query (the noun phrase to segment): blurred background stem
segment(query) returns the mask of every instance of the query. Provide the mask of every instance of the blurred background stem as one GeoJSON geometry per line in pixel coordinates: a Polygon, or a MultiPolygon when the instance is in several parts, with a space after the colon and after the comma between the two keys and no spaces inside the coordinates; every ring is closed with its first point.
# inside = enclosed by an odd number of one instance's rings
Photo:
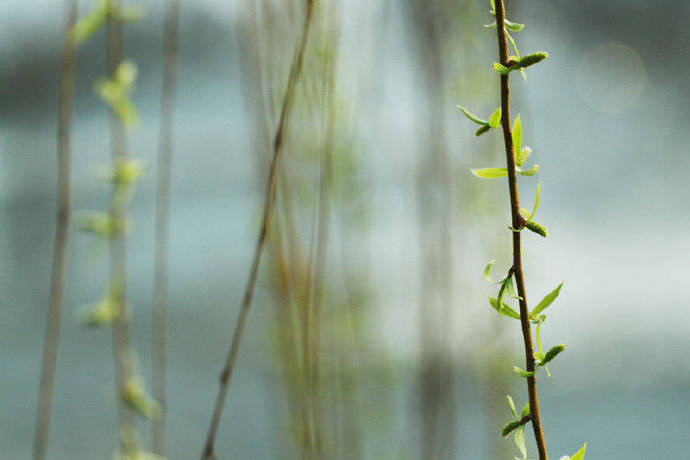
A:
{"type": "Polygon", "coordinates": [[[55,377],[60,340],[67,260],[67,253],[71,207],[71,184],[70,180],[71,166],[71,130],[76,79],[75,61],[76,57],[76,47],[70,36],[70,30],[77,20],[77,0],[66,0],[64,6],[63,45],[60,69],[60,81],[57,136],[57,206],[55,236],[52,272],[50,284],[50,292],[44,341],[39,388],[39,400],[34,431],[33,459],[42,460],[46,454],[55,388],[55,377]]]}
{"type": "Polygon", "coordinates": [[[179,46],[178,40],[179,0],[166,0],[163,46],[164,54],[161,102],[161,120],[160,124],[155,218],[154,293],[152,316],[152,360],[153,368],[152,377],[153,397],[158,401],[162,409],[161,413],[152,420],[152,452],[163,457],[165,451],[164,442],[167,411],[167,323],[169,260],[169,235],[171,179],[174,130],[173,122],[174,115],[179,46]]]}

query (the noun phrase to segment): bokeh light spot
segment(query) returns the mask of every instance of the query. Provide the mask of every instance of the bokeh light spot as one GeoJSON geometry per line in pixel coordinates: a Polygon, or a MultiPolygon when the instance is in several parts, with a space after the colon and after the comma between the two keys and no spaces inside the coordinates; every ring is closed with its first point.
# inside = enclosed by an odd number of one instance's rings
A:
{"type": "Polygon", "coordinates": [[[638,53],[630,47],[614,42],[607,42],[594,47],[585,52],[579,62],[575,72],[575,82],[581,97],[588,105],[597,110],[607,113],[617,113],[629,108],[636,104],[647,85],[647,74],[643,63],[638,53]]]}

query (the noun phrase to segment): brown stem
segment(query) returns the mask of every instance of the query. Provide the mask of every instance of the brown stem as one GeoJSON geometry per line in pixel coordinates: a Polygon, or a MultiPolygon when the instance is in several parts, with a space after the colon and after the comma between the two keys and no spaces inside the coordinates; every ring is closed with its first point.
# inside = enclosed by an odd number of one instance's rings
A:
{"type": "MultiPolygon", "coordinates": [[[[519,213],[519,206],[510,118],[509,95],[509,75],[500,75],[501,89],[502,124],[508,173],[508,180],[511,206],[512,226],[516,229],[521,228],[521,217],[519,213]]],[[[521,232],[513,231],[513,270],[518,290],[522,333],[525,347],[526,370],[530,372],[535,370],[535,363],[524,281],[521,257],[521,232]]],[[[527,378],[530,413],[534,433],[540,460],[548,460],[540,418],[535,375],[527,378]]],[[[500,63],[507,67],[508,57],[508,51],[507,40],[504,29],[505,21],[505,13],[504,0],[495,0],[498,42],[500,63]]]]}
{"type": "Polygon", "coordinates": [[[307,43],[314,4],[313,0],[307,0],[305,17],[302,34],[291,68],[286,91],[283,102],[280,119],[273,142],[273,154],[269,170],[262,221],[256,244],[250,272],[237,322],[234,330],[230,349],[227,356],[225,365],[220,377],[220,387],[216,400],[205,444],[201,456],[202,460],[215,457],[214,445],[237,356],[242,335],[253,296],[261,257],[268,230],[269,223],[275,199],[276,191],[277,168],[280,159],[296,86],[301,70],[307,43]]]}
{"type": "Polygon", "coordinates": [[[65,17],[63,29],[63,38],[58,115],[57,154],[58,181],[56,227],[54,252],[49,301],[39,388],[39,401],[34,433],[33,460],[42,460],[45,456],[47,446],[53,401],[58,350],[60,339],[66,266],[66,259],[70,213],[70,176],[71,130],[75,85],[75,45],[68,35],[76,20],[77,14],[77,0],[66,0],[65,5],[65,17]]]}
{"type": "Polygon", "coordinates": [[[154,292],[152,315],[152,333],[153,395],[162,408],[162,412],[152,420],[152,434],[153,454],[164,456],[165,419],[167,411],[167,390],[166,386],[167,364],[167,316],[168,298],[170,189],[172,162],[173,116],[175,105],[175,90],[177,73],[179,40],[178,41],[179,0],[168,0],[166,7],[164,31],[164,54],[161,105],[161,118],[158,161],[158,180],[156,198],[154,292]]]}

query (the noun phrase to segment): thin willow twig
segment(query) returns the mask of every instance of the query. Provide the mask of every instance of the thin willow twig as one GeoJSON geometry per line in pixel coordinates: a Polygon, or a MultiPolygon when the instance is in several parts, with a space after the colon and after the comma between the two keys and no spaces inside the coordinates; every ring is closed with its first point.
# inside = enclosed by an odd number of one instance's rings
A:
{"type": "MultiPolygon", "coordinates": [[[[512,223],[513,228],[518,229],[524,227],[524,220],[519,213],[519,205],[510,119],[509,94],[509,75],[500,74],[501,88],[501,101],[502,115],[501,119],[507,163],[509,192],[510,196],[512,223]]],[[[522,334],[525,348],[526,368],[527,372],[535,371],[535,362],[525,287],[521,256],[521,233],[516,231],[513,234],[513,269],[518,291],[522,334]]],[[[540,460],[548,460],[540,418],[535,374],[527,378],[528,391],[531,419],[540,460]]],[[[509,58],[507,41],[505,31],[505,11],[504,0],[496,0],[495,5],[499,54],[500,62],[504,67],[508,65],[509,58]]]]}
{"type": "Polygon", "coordinates": [[[214,458],[215,441],[238,352],[247,317],[252,300],[262,253],[268,231],[268,227],[275,199],[277,171],[295,92],[296,84],[300,76],[314,8],[314,0],[307,0],[302,35],[291,68],[286,91],[283,102],[280,119],[273,142],[273,154],[269,170],[264,210],[261,224],[243,300],[233,335],[230,349],[228,353],[225,365],[220,377],[220,386],[201,458],[205,459],[214,458]]]}
{"type": "Polygon", "coordinates": [[[34,432],[33,459],[42,460],[46,453],[55,387],[55,377],[61,328],[66,268],[71,199],[70,169],[71,165],[71,134],[76,76],[75,64],[76,47],[70,36],[70,31],[77,18],[77,0],[66,0],[65,5],[63,32],[63,44],[60,77],[60,88],[58,112],[57,151],[57,177],[58,183],[55,240],[48,309],[39,388],[39,400],[34,432]]]}
{"type": "MultiPolygon", "coordinates": [[[[112,335],[115,382],[118,398],[118,421],[121,451],[125,454],[133,454],[137,452],[136,440],[125,435],[133,424],[133,414],[124,405],[122,397],[126,382],[133,376],[133,365],[129,321],[125,311],[127,286],[126,279],[126,240],[124,235],[111,237],[109,242],[110,252],[110,291],[116,293],[115,297],[120,313],[112,324],[112,335]]],[[[124,46],[123,26],[120,20],[109,14],[106,25],[106,46],[107,74],[112,79],[123,58],[124,46]]],[[[110,126],[111,158],[115,168],[127,158],[127,152],[125,128],[119,115],[111,107],[110,112],[110,126]]],[[[123,222],[125,215],[124,204],[118,195],[118,186],[114,184],[111,198],[110,217],[115,222],[123,222]]]]}
{"type": "Polygon", "coordinates": [[[179,0],[167,0],[166,7],[164,33],[164,54],[161,105],[161,121],[159,137],[159,151],[158,155],[155,224],[154,298],[152,312],[152,378],[153,396],[163,409],[160,414],[152,419],[152,435],[153,453],[163,457],[165,449],[165,420],[167,413],[167,319],[168,299],[170,199],[173,139],[173,122],[178,61],[179,40],[178,35],[179,11],[179,0]]]}

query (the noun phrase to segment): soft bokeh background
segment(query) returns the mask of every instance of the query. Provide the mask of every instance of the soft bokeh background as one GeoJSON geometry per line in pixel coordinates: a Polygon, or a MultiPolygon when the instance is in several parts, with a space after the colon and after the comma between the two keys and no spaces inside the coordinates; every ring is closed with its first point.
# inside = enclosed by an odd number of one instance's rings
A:
{"type": "MultiPolygon", "coordinates": [[[[495,33],[480,26],[491,21],[486,0],[324,0],[318,10],[284,163],[291,194],[281,189],[278,207],[298,224],[287,237],[297,241],[304,260],[309,260],[326,115],[321,104],[324,54],[335,62],[334,81],[335,166],[325,273],[323,423],[327,458],[511,458],[517,451],[497,434],[509,417],[504,394],[524,405],[526,388],[510,369],[523,361],[518,323],[496,317],[485,300],[493,291],[480,274],[489,258],[507,268],[510,258],[506,185],[474,178],[469,167],[501,165],[501,141],[495,133],[475,139],[470,125],[454,108],[459,103],[484,116],[498,106],[498,80],[490,65],[496,56],[495,33]]],[[[553,378],[538,378],[545,435],[553,459],[574,452],[586,440],[589,460],[685,458],[690,448],[690,313],[684,291],[690,270],[688,92],[690,4],[680,1],[509,1],[508,17],[528,26],[516,36],[522,52],[548,50],[550,59],[528,72],[528,81],[512,78],[513,116],[521,112],[525,134],[543,182],[539,218],[551,231],[547,240],[525,235],[527,286],[533,303],[563,280],[564,288],[544,327],[545,344],[567,343],[567,350],[551,367],[553,378]]],[[[272,132],[301,22],[300,1],[182,1],[181,48],[172,199],[168,454],[171,459],[197,457],[201,447],[248,270],[262,204],[268,150],[265,132],[272,132]]],[[[53,244],[56,183],[55,135],[62,1],[25,0],[0,7],[0,290],[0,457],[25,459],[30,454],[53,244]]],[[[75,314],[99,296],[107,284],[104,245],[75,230],[71,233],[67,295],[49,452],[50,459],[109,458],[117,444],[109,332],[81,328],[75,314]]],[[[285,364],[291,353],[281,338],[280,291],[274,272],[281,256],[275,245],[267,252],[219,437],[221,458],[299,458],[299,430],[290,402],[300,398],[285,364]]],[[[126,27],[127,55],[140,68],[134,100],[142,120],[130,137],[130,152],[149,167],[130,207],[134,225],[129,237],[129,283],[134,337],[142,375],[150,376],[150,317],[153,271],[153,218],[161,69],[163,1],[146,0],[147,18],[126,27]]],[[[109,159],[107,109],[93,92],[94,81],[105,72],[103,33],[99,33],[79,50],[73,163],[74,211],[104,209],[110,189],[97,176],[109,159]]],[[[532,203],[535,179],[521,178],[522,202],[532,203]]],[[[285,226],[277,223],[273,233],[285,235],[285,226]]],[[[83,0],[82,14],[94,3],[83,0]]]]}

